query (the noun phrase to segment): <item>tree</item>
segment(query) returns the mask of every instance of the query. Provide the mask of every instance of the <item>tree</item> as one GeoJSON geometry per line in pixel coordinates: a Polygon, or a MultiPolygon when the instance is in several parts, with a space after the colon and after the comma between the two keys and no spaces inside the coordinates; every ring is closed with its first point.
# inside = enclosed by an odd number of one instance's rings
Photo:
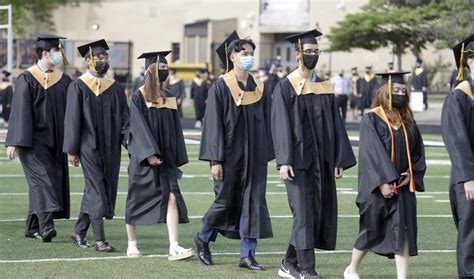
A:
{"type": "MultiPolygon", "coordinates": [[[[79,5],[80,0],[0,0],[0,5],[5,5],[12,4],[13,10],[12,12],[14,32],[20,36],[24,35],[27,26],[35,22],[40,22],[48,24],[54,29],[54,23],[52,20],[53,11],[61,6],[68,5],[79,5]]],[[[0,20],[3,24],[7,19],[7,14],[3,12],[0,16],[0,20]]],[[[95,1],[99,0],[92,0],[95,1]]]]}
{"type": "Polygon", "coordinates": [[[370,0],[368,4],[362,7],[362,12],[348,15],[338,26],[332,29],[329,38],[331,43],[330,51],[348,51],[354,48],[361,48],[369,50],[373,50],[383,47],[391,47],[398,60],[398,69],[402,69],[401,58],[408,48],[419,59],[422,51],[431,43],[438,42],[439,47],[446,46],[450,42],[458,40],[467,32],[472,32],[472,19],[468,22],[468,16],[473,17],[470,7],[462,0],[370,0]],[[464,22],[465,26],[459,26],[459,22],[464,22]],[[455,32],[451,31],[460,29],[463,31],[455,32]],[[459,16],[453,19],[454,14],[459,16]]]}

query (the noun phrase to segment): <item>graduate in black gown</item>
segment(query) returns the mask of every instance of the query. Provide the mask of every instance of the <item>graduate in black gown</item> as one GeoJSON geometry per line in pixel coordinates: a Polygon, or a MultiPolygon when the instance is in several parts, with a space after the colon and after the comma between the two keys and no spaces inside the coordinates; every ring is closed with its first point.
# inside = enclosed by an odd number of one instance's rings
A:
{"type": "Polygon", "coordinates": [[[206,103],[208,95],[208,91],[209,89],[207,79],[204,78],[205,72],[204,70],[200,70],[196,72],[196,76],[192,80],[190,92],[190,96],[194,103],[196,121],[195,124],[195,128],[200,129],[202,128],[202,124],[206,108],[206,103]]]}
{"type": "Polygon", "coordinates": [[[112,252],[115,248],[107,242],[105,238],[103,218],[112,219],[114,215],[120,166],[122,145],[126,147],[129,123],[129,110],[124,88],[121,84],[105,75],[109,67],[107,51],[109,48],[105,40],[100,40],[78,47],[79,52],[88,65],[88,70],[68,87],[67,105],[65,121],[64,152],[68,153],[68,159],[75,166],[81,164],[84,175],[85,185],[84,194],[82,198],[80,213],[71,238],[74,244],[84,248],[89,246],[85,238],[89,227],[91,224],[96,244],[95,249],[100,252],[112,252]]]}
{"type": "Polygon", "coordinates": [[[177,109],[178,115],[179,113],[180,118],[183,118],[183,114],[182,107],[184,100],[186,97],[185,86],[183,80],[180,79],[176,74],[176,69],[171,69],[170,72],[168,84],[168,88],[172,95],[172,96],[176,97],[177,109]]]}
{"type": "Polygon", "coordinates": [[[421,59],[417,59],[415,68],[412,74],[411,86],[413,91],[418,91],[423,93],[423,103],[426,111],[428,108],[428,95],[427,97],[429,83],[428,85],[428,79],[427,74],[422,65],[423,61],[421,59]]]}
{"type": "Polygon", "coordinates": [[[130,157],[129,172],[129,185],[126,206],[125,219],[128,238],[127,257],[137,257],[141,255],[137,247],[136,234],[136,225],[149,225],[166,223],[168,228],[169,242],[169,260],[176,260],[185,259],[193,256],[193,249],[184,249],[178,245],[178,223],[188,223],[187,209],[178,185],[180,174],[179,167],[188,162],[185,143],[177,107],[177,97],[166,87],[169,73],[166,57],[171,51],[143,53],[138,59],[145,58],[145,84],[133,93],[130,108],[130,129],[128,149],[130,157]]]}
{"type": "Polygon", "coordinates": [[[382,86],[378,89],[372,105],[372,109],[364,116],[361,122],[359,148],[359,183],[356,203],[359,209],[360,219],[359,235],[354,245],[351,264],[347,267],[344,273],[345,279],[354,279],[359,278],[358,271],[361,261],[369,251],[395,260],[398,278],[407,278],[409,257],[418,255],[417,242],[417,227],[416,198],[415,191],[421,192],[425,190],[423,180],[426,169],[423,140],[409,107],[409,95],[403,76],[409,72],[393,72],[389,73],[377,74],[382,76],[382,86]]]}
{"type": "Polygon", "coordinates": [[[27,220],[25,237],[35,237],[45,242],[50,242],[56,235],[53,219],[68,219],[70,214],[69,195],[69,182],[67,160],[67,156],[62,150],[64,129],[63,125],[65,114],[68,86],[71,80],[68,76],[53,68],[62,63],[67,63],[64,57],[60,40],[65,38],[51,34],[41,33],[36,33],[31,35],[37,38],[36,51],[39,61],[19,75],[16,81],[13,96],[9,127],[6,139],[7,152],[9,159],[14,159],[16,153],[18,153],[29,188],[29,214],[27,220]]]}
{"type": "Polygon", "coordinates": [[[351,70],[351,93],[349,97],[349,105],[351,109],[352,115],[353,120],[357,120],[357,112],[356,112],[358,105],[358,100],[361,96],[362,79],[360,78],[357,67],[353,67],[351,70]]]}
{"type": "Polygon", "coordinates": [[[364,113],[365,109],[366,109],[370,108],[373,97],[377,88],[377,81],[375,77],[372,73],[372,67],[370,66],[366,66],[366,69],[364,75],[361,79],[360,93],[359,105],[360,115],[362,116],[364,113]]]}
{"type": "Polygon", "coordinates": [[[8,129],[9,115],[10,117],[12,99],[13,95],[13,85],[9,78],[11,74],[10,72],[4,70],[2,73],[3,77],[0,83],[0,98],[2,106],[1,117],[3,118],[4,122],[4,127],[8,129]]]}
{"type": "Polygon", "coordinates": [[[270,96],[260,81],[248,72],[253,67],[255,44],[249,39],[240,39],[235,31],[215,50],[226,68],[226,74],[215,82],[210,90],[202,134],[199,159],[211,163],[211,172],[214,182],[215,199],[202,219],[203,223],[201,229],[194,239],[198,252],[199,260],[206,265],[213,265],[211,253],[209,247],[209,242],[214,241],[219,233],[228,238],[235,239],[240,239],[240,260],[239,267],[254,270],[261,270],[265,268],[256,262],[255,258],[257,239],[269,238],[273,235],[269,213],[265,197],[268,161],[273,159],[273,154],[269,121],[270,105],[270,96]]]}
{"type": "Polygon", "coordinates": [[[335,250],[337,227],[337,203],[335,178],[340,178],[344,169],[354,166],[356,162],[341,116],[336,107],[333,89],[330,81],[323,81],[316,76],[315,69],[320,53],[318,43],[315,37],[322,35],[317,29],[291,36],[286,39],[295,45],[298,68],[292,72],[274,88],[271,114],[272,132],[277,166],[286,186],[289,204],[293,217],[292,235],[278,274],[283,277],[319,278],[316,272],[314,248],[329,250],[335,250]]]}
{"type": "Polygon", "coordinates": [[[474,100],[474,34],[454,47],[454,52],[457,65],[459,69],[457,79],[459,83],[450,94],[446,96],[442,111],[441,124],[443,139],[449,154],[452,163],[450,185],[449,189],[452,212],[457,230],[457,256],[458,274],[459,278],[470,279],[474,279],[474,100]]]}

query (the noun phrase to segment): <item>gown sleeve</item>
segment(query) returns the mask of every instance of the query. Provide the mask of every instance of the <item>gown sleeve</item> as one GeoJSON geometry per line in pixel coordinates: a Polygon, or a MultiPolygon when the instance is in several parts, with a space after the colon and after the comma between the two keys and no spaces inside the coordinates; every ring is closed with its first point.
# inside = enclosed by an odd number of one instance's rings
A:
{"type": "Polygon", "coordinates": [[[276,161],[277,167],[284,165],[293,165],[293,145],[291,125],[288,113],[289,96],[285,92],[289,92],[288,89],[285,89],[283,84],[284,80],[275,86],[273,94],[271,114],[271,128],[276,161]]]}
{"type": "Polygon", "coordinates": [[[67,93],[67,101],[64,122],[65,129],[64,131],[63,152],[73,155],[79,155],[80,151],[81,137],[81,130],[82,108],[82,95],[81,90],[78,86],[78,82],[74,81],[69,85],[67,93]]]}
{"type": "Polygon", "coordinates": [[[376,190],[380,185],[393,182],[399,178],[399,175],[395,168],[392,164],[389,153],[385,147],[378,133],[373,120],[374,115],[366,114],[362,118],[360,130],[359,153],[359,191],[363,193],[369,194],[376,190]]]}
{"type": "Polygon", "coordinates": [[[225,158],[224,149],[224,113],[222,97],[223,91],[224,90],[223,81],[218,81],[210,88],[204,120],[200,150],[200,160],[215,162],[224,162],[225,158]]]}
{"type": "Polygon", "coordinates": [[[267,138],[266,140],[267,144],[267,161],[271,161],[275,158],[273,144],[271,128],[271,120],[272,98],[272,87],[269,83],[264,85],[263,102],[264,116],[265,122],[265,126],[267,138]]]}
{"type": "Polygon", "coordinates": [[[122,87],[121,94],[121,109],[122,115],[121,113],[122,123],[122,127],[121,131],[122,139],[122,145],[126,148],[128,148],[129,133],[130,121],[130,111],[128,106],[127,97],[123,88],[122,87]]]}
{"type": "Polygon", "coordinates": [[[349,138],[343,121],[341,116],[334,101],[333,109],[334,127],[335,131],[334,131],[336,143],[335,150],[336,154],[335,155],[335,166],[345,169],[352,167],[357,163],[355,158],[349,138]]]}
{"type": "Polygon", "coordinates": [[[33,113],[32,109],[33,103],[30,85],[25,74],[21,74],[18,78],[15,84],[15,88],[12,101],[9,123],[9,127],[6,139],[6,146],[32,147],[33,143],[33,113]]]}
{"type": "Polygon", "coordinates": [[[456,90],[446,97],[442,111],[441,120],[442,136],[450,157],[453,171],[456,174],[451,177],[455,179],[454,184],[462,183],[467,181],[474,180],[474,156],[469,136],[466,128],[465,119],[465,112],[459,99],[468,97],[462,92],[456,90]]]}
{"type": "Polygon", "coordinates": [[[129,153],[139,161],[141,165],[148,165],[147,158],[154,155],[160,157],[161,154],[157,144],[152,134],[147,121],[144,114],[145,112],[145,107],[143,102],[143,98],[140,94],[139,91],[135,91],[132,97],[130,108],[130,140],[128,149],[129,153]]]}
{"type": "Polygon", "coordinates": [[[411,154],[412,160],[412,164],[416,187],[416,191],[421,192],[425,191],[423,179],[426,171],[425,151],[422,137],[418,127],[415,122],[413,129],[414,139],[414,143],[413,150],[411,154]]]}

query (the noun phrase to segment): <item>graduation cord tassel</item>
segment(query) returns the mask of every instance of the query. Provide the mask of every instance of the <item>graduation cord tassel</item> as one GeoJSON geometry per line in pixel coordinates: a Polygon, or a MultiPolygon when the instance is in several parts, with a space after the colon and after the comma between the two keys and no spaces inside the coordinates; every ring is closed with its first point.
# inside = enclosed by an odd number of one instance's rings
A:
{"type": "Polygon", "coordinates": [[[389,110],[392,111],[392,80],[391,75],[389,75],[388,84],[388,103],[389,101],[388,107],[389,105],[389,110]]]}
{"type": "Polygon", "coordinates": [[[298,48],[299,52],[298,57],[299,59],[303,70],[305,70],[304,60],[303,49],[300,37],[298,40],[298,48]]]}
{"type": "Polygon", "coordinates": [[[458,73],[456,80],[460,81],[464,80],[464,72],[463,68],[464,56],[464,42],[462,45],[461,51],[459,64],[458,73]]]}
{"type": "Polygon", "coordinates": [[[69,65],[68,61],[65,54],[64,48],[61,42],[59,42],[59,48],[61,52],[62,57],[63,65],[69,65]]]}
{"type": "Polygon", "coordinates": [[[225,44],[225,48],[226,64],[226,74],[229,70],[229,52],[228,47],[226,42],[225,44]]]}

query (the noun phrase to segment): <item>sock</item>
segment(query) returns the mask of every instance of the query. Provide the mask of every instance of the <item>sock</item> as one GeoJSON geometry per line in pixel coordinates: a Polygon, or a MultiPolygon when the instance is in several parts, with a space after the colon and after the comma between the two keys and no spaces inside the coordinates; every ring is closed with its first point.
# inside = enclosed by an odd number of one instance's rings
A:
{"type": "Polygon", "coordinates": [[[137,241],[135,240],[131,241],[128,241],[128,247],[135,247],[136,249],[137,245],[137,241]]]}

